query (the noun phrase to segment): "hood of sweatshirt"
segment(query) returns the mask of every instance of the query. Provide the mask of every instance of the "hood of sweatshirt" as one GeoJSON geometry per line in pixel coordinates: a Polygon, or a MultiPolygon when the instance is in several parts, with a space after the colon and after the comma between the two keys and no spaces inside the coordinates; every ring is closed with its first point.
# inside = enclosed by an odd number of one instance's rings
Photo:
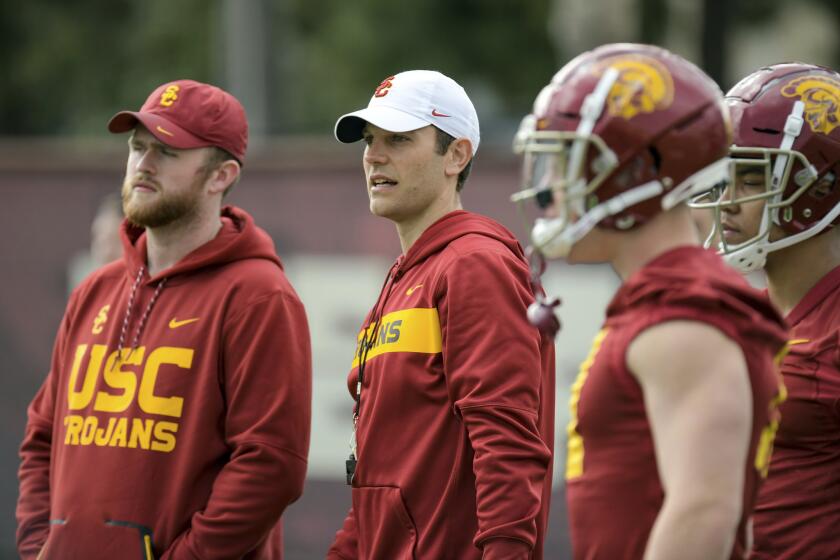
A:
{"type": "MultiPolygon", "coordinates": [[[[222,227],[214,238],[191,252],[173,266],[152,277],[146,277],[147,283],[156,283],[165,277],[169,283],[177,281],[178,277],[209,267],[246,259],[259,258],[272,261],[282,269],[282,263],[276,254],[273,242],[264,231],[256,227],[252,217],[241,209],[231,206],[225,206],[221,212],[222,227]]],[[[124,260],[128,276],[134,281],[141,269],[146,271],[147,253],[147,239],[144,228],[133,226],[126,219],[121,228],[121,235],[124,252],[124,260]]]]}
{"type": "Polygon", "coordinates": [[[411,268],[420,264],[430,256],[439,252],[456,239],[466,235],[475,234],[492,238],[502,243],[520,258],[524,259],[524,254],[521,246],[513,234],[506,228],[487,217],[462,210],[456,210],[445,215],[426,229],[408,251],[397,259],[395,275],[398,277],[411,268]]]}
{"type": "MultiPolygon", "coordinates": [[[[515,237],[508,229],[487,217],[462,210],[456,210],[445,215],[428,227],[418,238],[405,254],[399,256],[389,270],[375,303],[366,320],[373,325],[372,332],[376,331],[384,308],[395,284],[409,269],[420,265],[430,257],[442,251],[454,240],[469,235],[481,235],[497,240],[506,246],[514,255],[525,260],[523,249],[515,237]]],[[[359,357],[363,371],[369,346],[363,342],[359,347],[359,357]]]]}
{"type": "Polygon", "coordinates": [[[271,239],[264,231],[257,227],[249,214],[233,206],[225,206],[221,212],[222,227],[214,238],[191,252],[174,265],[151,277],[147,273],[147,238],[144,228],[133,226],[126,219],[121,228],[121,236],[124,252],[124,264],[130,291],[119,344],[120,350],[128,345],[131,349],[138,345],[145,325],[161,292],[167,284],[172,286],[188,280],[191,275],[200,273],[209,268],[245,259],[266,259],[277,265],[282,271],[282,265],[271,239]],[[139,289],[145,285],[154,286],[154,292],[141,311],[135,310],[135,303],[139,289]],[[133,337],[129,338],[130,327],[135,324],[133,337]]]}

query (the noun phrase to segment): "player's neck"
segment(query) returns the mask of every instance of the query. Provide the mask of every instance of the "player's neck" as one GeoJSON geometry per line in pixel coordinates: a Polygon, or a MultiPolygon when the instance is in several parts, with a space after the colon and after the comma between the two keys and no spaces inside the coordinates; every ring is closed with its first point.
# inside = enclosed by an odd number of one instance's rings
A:
{"type": "Polygon", "coordinates": [[[459,195],[456,193],[454,197],[449,197],[440,199],[431,204],[424,212],[416,216],[395,222],[403,254],[406,254],[413,245],[426,229],[450,212],[462,209],[459,195]]]}
{"type": "Polygon", "coordinates": [[[614,244],[613,257],[610,261],[614,269],[624,281],[646,264],[660,255],[672,249],[682,246],[700,245],[698,234],[687,208],[681,206],[667,212],[660,213],[640,228],[624,233],[616,234],[618,242],[614,244]]]}
{"type": "Polygon", "coordinates": [[[771,300],[784,315],[788,314],[823,277],[840,264],[840,231],[830,231],[784,249],[768,254],[765,270],[767,279],[768,291],[771,300]]]}
{"type": "Polygon", "coordinates": [[[147,265],[150,276],[154,276],[161,272],[173,266],[194,250],[215,238],[222,226],[221,220],[218,212],[214,215],[204,216],[199,214],[182,219],[163,227],[146,229],[147,241],[147,265]]]}

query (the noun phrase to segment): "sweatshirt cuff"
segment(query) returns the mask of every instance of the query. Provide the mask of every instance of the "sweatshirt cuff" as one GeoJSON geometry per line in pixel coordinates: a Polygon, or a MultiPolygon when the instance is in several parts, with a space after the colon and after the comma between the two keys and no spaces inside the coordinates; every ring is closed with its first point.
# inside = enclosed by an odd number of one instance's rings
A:
{"type": "Polygon", "coordinates": [[[532,549],[527,543],[515,539],[498,537],[486,540],[483,544],[483,551],[482,560],[530,560],[532,549]]]}

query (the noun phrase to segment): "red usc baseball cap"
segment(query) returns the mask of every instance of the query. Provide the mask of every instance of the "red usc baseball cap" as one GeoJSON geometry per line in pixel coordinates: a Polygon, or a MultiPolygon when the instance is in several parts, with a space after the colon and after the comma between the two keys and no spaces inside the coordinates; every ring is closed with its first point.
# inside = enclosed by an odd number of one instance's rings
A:
{"type": "Polygon", "coordinates": [[[179,80],[163,84],[152,92],[138,112],[122,111],[113,116],[107,125],[111,133],[123,133],[134,129],[139,121],[160,141],[174,148],[186,149],[215,146],[230,152],[240,163],[244,163],[248,137],[248,126],[245,112],[240,102],[230,94],[215,86],[191,80],[179,80]]]}

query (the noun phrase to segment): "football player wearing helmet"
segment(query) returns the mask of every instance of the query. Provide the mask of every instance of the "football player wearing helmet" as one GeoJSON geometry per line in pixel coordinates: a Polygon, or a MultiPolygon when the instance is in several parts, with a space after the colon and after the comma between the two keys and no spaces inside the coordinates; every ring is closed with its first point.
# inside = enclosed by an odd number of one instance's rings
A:
{"type": "Polygon", "coordinates": [[[719,238],[719,250],[726,260],[743,271],[764,269],[770,298],[785,315],[791,328],[790,350],[780,364],[788,394],[780,409],[782,417],[767,481],[761,489],[754,517],[755,559],[809,559],[840,558],[840,410],[840,226],[840,83],[840,72],[811,64],[788,63],[762,68],[743,79],[725,96],[734,124],[733,185],[692,205],[714,210],[714,228],[710,236],[719,238]]]}
{"type": "MultiPolygon", "coordinates": [[[[525,118],[515,140],[515,150],[524,155],[524,186],[513,198],[526,212],[536,204],[537,217],[531,233],[536,272],[541,254],[575,263],[609,262],[624,281],[607,309],[607,316],[572,389],[566,473],[570,526],[575,559],[745,559],[750,550],[749,517],[768,460],[778,413],[775,404],[782,389],[772,361],[787,339],[783,321],[765,296],[753,289],[715,254],[702,248],[685,200],[728,178],[728,149],[732,132],[719,87],[696,66],[660,47],[613,43],[582,54],[561,69],[536,98],[533,113],[525,118]]],[[[547,305],[530,313],[534,319],[545,319],[547,305]]]]}

